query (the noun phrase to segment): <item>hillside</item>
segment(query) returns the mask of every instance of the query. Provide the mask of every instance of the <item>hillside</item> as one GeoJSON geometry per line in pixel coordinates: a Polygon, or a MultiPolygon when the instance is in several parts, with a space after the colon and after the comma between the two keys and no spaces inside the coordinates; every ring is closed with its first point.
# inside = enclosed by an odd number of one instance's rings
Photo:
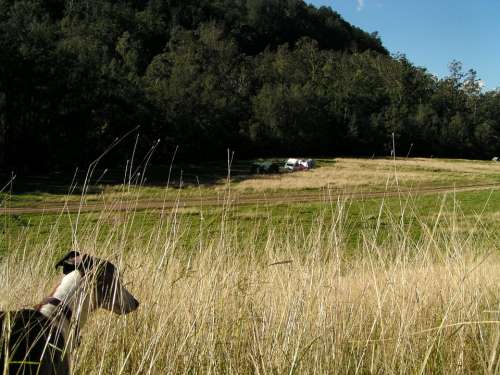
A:
{"type": "MultiPolygon", "coordinates": [[[[153,162],[167,164],[178,145],[177,159],[223,159],[229,147],[241,157],[272,156],[293,152],[320,155],[387,155],[392,147],[391,134],[395,134],[398,151],[414,155],[488,158],[498,152],[500,97],[496,92],[482,93],[475,72],[463,73],[459,63],[452,64],[449,78],[437,80],[421,68],[414,67],[404,56],[390,57],[376,33],[370,34],[348,23],[331,8],[318,9],[299,0],[141,1],[0,1],[0,169],[37,172],[85,167],[119,137],[140,124],[137,154],[145,155],[156,142],[153,162]]],[[[104,162],[113,165],[124,163],[134,149],[135,137],[130,137],[104,162]]]]}

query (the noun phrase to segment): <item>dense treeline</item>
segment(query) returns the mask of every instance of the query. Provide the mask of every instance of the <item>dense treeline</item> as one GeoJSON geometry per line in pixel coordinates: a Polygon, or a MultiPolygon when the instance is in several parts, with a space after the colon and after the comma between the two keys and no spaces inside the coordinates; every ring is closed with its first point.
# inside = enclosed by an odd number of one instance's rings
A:
{"type": "Polygon", "coordinates": [[[388,155],[394,132],[399,154],[412,150],[412,155],[425,155],[487,158],[500,153],[500,92],[482,93],[475,71],[464,73],[459,62],[450,64],[450,76],[440,81],[422,69],[414,66],[403,56],[390,56],[375,33],[369,34],[349,24],[330,8],[316,8],[298,0],[84,0],[0,0],[0,167],[38,170],[67,168],[88,163],[116,138],[141,124],[139,147],[149,147],[157,138],[163,142],[156,152],[156,158],[166,158],[179,144],[179,158],[223,158],[226,148],[235,149],[240,157],[265,156],[289,153],[323,155],[388,155]]]}

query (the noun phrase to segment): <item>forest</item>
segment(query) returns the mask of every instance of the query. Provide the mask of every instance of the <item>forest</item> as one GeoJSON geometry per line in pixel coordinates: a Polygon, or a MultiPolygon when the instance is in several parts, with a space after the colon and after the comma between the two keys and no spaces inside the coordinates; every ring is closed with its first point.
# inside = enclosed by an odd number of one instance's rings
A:
{"type": "MultiPolygon", "coordinates": [[[[477,72],[465,69],[459,61],[450,61],[448,77],[439,79],[401,54],[391,55],[376,32],[368,33],[350,24],[330,7],[317,8],[299,0],[0,0],[0,170],[32,172],[66,170],[87,166],[115,140],[138,126],[137,152],[145,152],[159,140],[154,156],[155,163],[168,163],[175,149],[180,160],[224,159],[229,148],[240,158],[250,158],[289,155],[334,156],[385,156],[391,154],[393,133],[397,155],[490,159],[500,154],[500,91],[483,91],[477,72]]],[[[121,144],[128,152],[134,147],[135,136],[121,144]]],[[[109,162],[122,163],[126,157],[116,152],[109,162]]]]}

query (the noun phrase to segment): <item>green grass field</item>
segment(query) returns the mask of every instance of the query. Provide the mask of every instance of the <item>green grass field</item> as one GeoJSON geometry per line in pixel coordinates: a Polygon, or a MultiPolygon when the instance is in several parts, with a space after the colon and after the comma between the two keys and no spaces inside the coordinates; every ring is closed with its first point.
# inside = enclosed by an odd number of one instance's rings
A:
{"type": "MultiPolygon", "coordinates": [[[[246,194],[282,194],[287,191],[296,193],[328,189],[336,191],[351,191],[364,192],[393,190],[398,187],[416,192],[423,188],[500,184],[500,164],[487,161],[474,161],[443,159],[358,159],[339,158],[337,159],[318,159],[319,168],[309,171],[288,174],[268,175],[250,175],[251,161],[235,162],[230,165],[231,186],[233,193],[246,194]]],[[[228,165],[221,162],[196,165],[184,165],[174,168],[150,168],[144,173],[133,176],[121,171],[96,170],[90,177],[88,183],[83,187],[87,175],[82,172],[74,180],[72,176],[63,177],[59,175],[34,178],[17,178],[13,184],[13,194],[8,194],[11,187],[8,183],[0,193],[0,200],[3,206],[17,207],[22,206],[35,207],[50,204],[69,202],[79,204],[82,200],[82,193],[85,189],[83,202],[99,202],[103,200],[134,199],[138,194],[142,199],[175,198],[203,198],[217,194],[223,194],[227,186],[228,165]],[[165,190],[167,183],[174,188],[165,190]],[[109,176],[105,180],[102,176],[109,176]]]]}
{"type": "Polygon", "coordinates": [[[142,303],[138,311],[122,318],[100,311],[85,327],[82,344],[74,354],[75,374],[259,373],[402,374],[499,373],[500,348],[500,191],[493,185],[499,182],[496,164],[470,161],[412,160],[390,161],[345,159],[331,163],[325,160],[317,170],[282,176],[251,176],[231,182],[187,187],[183,189],[133,186],[103,186],[100,193],[87,196],[35,193],[4,196],[4,206],[30,208],[64,202],[104,202],[92,212],[78,212],[61,208],[59,212],[0,214],[0,309],[12,309],[36,304],[49,292],[58,278],[53,263],[71,247],[112,260],[121,268],[127,285],[142,303]],[[117,212],[114,203],[163,198],[178,205],[148,209],[129,204],[117,212]],[[324,198],[308,202],[284,202],[273,197],[306,194],[317,190],[324,198]],[[241,205],[231,197],[247,198],[254,193],[270,199],[241,205]],[[350,192],[385,191],[392,194],[350,196],[350,192]],[[448,186],[445,191],[421,193],[421,187],[448,186]],[[453,186],[484,185],[469,191],[453,190],[453,186]],[[219,204],[203,204],[217,195],[219,204]]]}

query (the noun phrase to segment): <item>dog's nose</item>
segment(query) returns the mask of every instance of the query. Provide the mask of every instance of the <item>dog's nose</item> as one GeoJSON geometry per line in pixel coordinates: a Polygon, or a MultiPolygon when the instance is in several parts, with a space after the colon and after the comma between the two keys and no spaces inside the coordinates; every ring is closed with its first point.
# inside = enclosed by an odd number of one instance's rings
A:
{"type": "Polygon", "coordinates": [[[140,302],[133,297],[131,297],[119,308],[119,312],[116,312],[121,315],[124,314],[128,314],[134,311],[138,308],[140,302]]]}
{"type": "Polygon", "coordinates": [[[138,300],[134,298],[132,306],[132,310],[136,310],[139,306],[139,304],[140,304],[138,300]]]}

